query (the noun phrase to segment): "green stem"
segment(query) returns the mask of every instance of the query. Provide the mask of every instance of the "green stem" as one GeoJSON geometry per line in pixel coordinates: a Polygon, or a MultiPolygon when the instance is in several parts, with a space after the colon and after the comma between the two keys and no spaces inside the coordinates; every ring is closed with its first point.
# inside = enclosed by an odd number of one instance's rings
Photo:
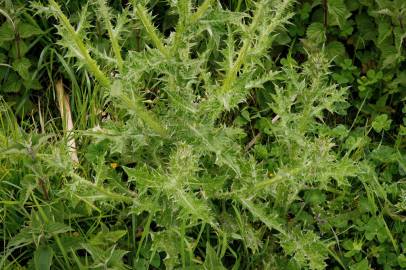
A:
{"type": "Polygon", "coordinates": [[[50,0],[50,5],[54,10],[57,18],[67,31],[73,40],[78,49],[81,56],[84,60],[85,64],[87,65],[89,70],[100,84],[105,87],[110,87],[110,81],[108,77],[101,71],[94,59],[92,59],[86,46],[75,30],[70,23],[67,17],[65,16],[60,7],[54,0],[50,0]]]}
{"type": "Polygon", "coordinates": [[[118,40],[115,34],[114,33],[112,25],[109,18],[111,17],[107,6],[104,0],[99,0],[98,3],[100,7],[100,11],[103,21],[104,19],[106,29],[107,29],[111,44],[112,44],[112,48],[114,53],[117,60],[117,65],[120,72],[122,72],[123,68],[123,60],[121,54],[121,49],[119,45],[118,40]]]}
{"type": "Polygon", "coordinates": [[[157,49],[166,57],[169,57],[169,53],[167,49],[164,45],[163,43],[156,32],[155,28],[152,23],[150,19],[151,18],[148,18],[147,12],[143,6],[139,5],[137,5],[136,9],[136,13],[139,18],[144,26],[147,33],[157,49]]]}
{"type": "MultiPolygon", "coordinates": [[[[231,88],[234,81],[236,80],[237,74],[243,64],[246,60],[247,55],[250,48],[251,39],[249,37],[244,39],[243,44],[238,53],[238,57],[229,71],[227,72],[221,88],[221,93],[225,93],[229,92],[231,88]]],[[[256,11],[253,19],[249,27],[249,33],[254,33],[259,24],[261,20],[260,20],[263,16],[263,8],[260,4],[256,10],[256,11]]]]}
{"type": "Polygon", "coordinates": [[[191,20],[192,23],[194,23],[198,21],[206,12],[211,5],[213,0],[205,0],[202,5],[200,5],[196,12],[192,15],[191,20]]]}

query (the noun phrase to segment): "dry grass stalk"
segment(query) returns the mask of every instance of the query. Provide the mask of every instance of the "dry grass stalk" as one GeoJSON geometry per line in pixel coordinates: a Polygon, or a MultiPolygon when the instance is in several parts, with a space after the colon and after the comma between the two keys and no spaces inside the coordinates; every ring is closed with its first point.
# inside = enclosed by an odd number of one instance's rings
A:
{"type": "Polygon", "coordinates": [[[63,123],[64,130],[68,137],[67,143],[72,161],[77,164],[79,162],[77,152],[76,144],[75,140],[73,136],[74,125],[73,124],[71,110],[68,97],[64,91],[63,82],[61,78],[55,85],[56,94],[57,92],[58,105],[63,123]]]}

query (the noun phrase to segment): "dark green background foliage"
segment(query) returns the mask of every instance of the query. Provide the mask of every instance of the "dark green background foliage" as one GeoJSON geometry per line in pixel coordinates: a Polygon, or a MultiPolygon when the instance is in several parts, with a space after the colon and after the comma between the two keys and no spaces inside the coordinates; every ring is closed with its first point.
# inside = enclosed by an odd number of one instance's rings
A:
{"type": "Polygon", "coordinates": [[[405,66],[406,2],[401,0],[241,1],[146,1],[107,1],[103,0],[37,1],[0,0],[0,269],[406,269],[406,139],[406,71],[405,66]],[[73,135],[62,122],[54,87],[60,78],[64,82],[74,122],[73,135]],[[74,136],[80,164],[73,160],[67,143],[74,136]]]}

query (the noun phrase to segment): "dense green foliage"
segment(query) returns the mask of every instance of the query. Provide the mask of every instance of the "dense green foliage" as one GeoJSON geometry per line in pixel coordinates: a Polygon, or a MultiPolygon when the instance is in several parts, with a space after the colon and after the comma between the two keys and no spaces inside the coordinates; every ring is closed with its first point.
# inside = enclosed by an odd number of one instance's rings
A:
{"type": "Polygon", "coordinates": [[[405,28],[406,5],[403,1],[375,0],[346,1],[342,0],[306,1],[279,0],[245,1],[108,1],[104,0],[74,1],[22,1],[0,0],[0,265],[1,269],[358,269],[400,269],[406,267],[406,186],[405,116],[406,111],[405,28]],[[65,84],[74,124],[73,130],[67,127],[60,97],[54,89],[61,78],[65,84]],[[72,157],[73,151],[78,151],[79,163],[72,157]],[[72,139],[76,140],[77,149],[70,148],[72,139]]]}

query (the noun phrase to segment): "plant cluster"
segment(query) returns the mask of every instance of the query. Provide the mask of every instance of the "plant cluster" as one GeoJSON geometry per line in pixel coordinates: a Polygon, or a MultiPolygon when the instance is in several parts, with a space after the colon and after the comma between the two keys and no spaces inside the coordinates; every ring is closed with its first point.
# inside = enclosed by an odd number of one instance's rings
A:
{"type": "MultiPolygon", "coordinates": [[[[50,83],[52,92],[54,82],[62,77],[71,98],[58,102],[71,105],[75,130],[70,130],[57,118],[58,110],[49,108],[45,115],[39,105],[29,121],[10,101],[11,94],[3,94],[8,77],[3,79],[0,89],[0,183],[0,269],[366,269],[398,269],[406,267],[405,184],[406,164],[404,119],[399,117],[404,101],[403,81],[404,37],[402,17],[406,6],[400,1],[354,1],[335,0],[295,2],[291,0],[231,1],[129,1],[124,5],[119,1],[93,0],[87,1],[33,1],[13,14],[13,5],[8,0],[0,11],[6,18],[0,28],[0,41],[3,45],[6,76],[20,76],[26,92],[15,92],[12,97],[31,96],[28,82],[50,83]],[[18,36],[43,48],[41,57],[15,58],[7,46],[15,46],[18,36]],[[47,70],[46,76],[33,71],[33,65],[21,65],[23,72],[14,61],[38,61],[37,70],[47,70]],[[29,36],[21,36],[27,19],[38,22],[29,36]],[[14,25],[13,35],[2,36],[10,26],[14,25]],[[32,40],[38,35],[45,43],[37,45],[32,40]],[[77,147],[69,144],[76,139],[77,147]]],[[[54,94],[45,93],[49,105],[54,94]]],[[[61,118],[67,113],[59,106],[61,118]]]]}
{"type": "Polygon", "coordinates": [[[0,94],[6,98],[9,106],[12,107],[16,114],[24,114],[32,110],[33,105],[29,98],[32,90],[40,90],[42,87],[38,79],[39,77],[40,68],[34,65],[39,61],[37,56],[30,54],[30,50],[39,42],[39,37],[43,32],[34,19],[21,5],[13,5],[11,2],[7,1],[4,9],[0,9],[0,14],[5,20],[1,22],[0,31],[0,94]]]}

